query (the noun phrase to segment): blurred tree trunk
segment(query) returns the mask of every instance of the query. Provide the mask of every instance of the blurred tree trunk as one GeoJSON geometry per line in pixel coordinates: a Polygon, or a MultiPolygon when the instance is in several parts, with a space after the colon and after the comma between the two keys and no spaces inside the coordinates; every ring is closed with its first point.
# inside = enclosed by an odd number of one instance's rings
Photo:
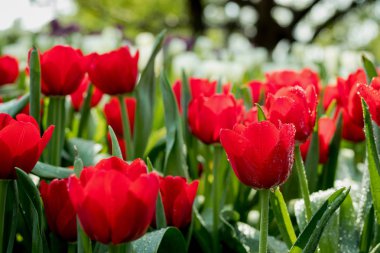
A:
{"type": "Polygon", "coordinates": [[[206,28],[203,17],[203,11],[204,7],[202,1],[203,0],[188,0],[189,10],[189,16],[191,27],[192,27],[193,35],[196,36],[203,34],[206,28]]]}

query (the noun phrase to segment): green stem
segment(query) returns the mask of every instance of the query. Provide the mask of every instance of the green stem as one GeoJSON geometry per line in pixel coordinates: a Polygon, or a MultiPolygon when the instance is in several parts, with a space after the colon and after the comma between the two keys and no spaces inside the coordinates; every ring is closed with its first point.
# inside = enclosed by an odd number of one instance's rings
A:
{"type": "Polygon", "coordinates": [[[4,240],[4,227],[5,219],[6,203],[7,191],[10,180],[0,180],[0,252],[4,252],[4,242],[7,240],[4,240]]]}
{"type": "Polygon", "coordinates": [[[50,97],[49,104],[48,120],[47,121],[48,125],[55,125],[55,128],[51,140],[48,145],[47,149],[49,153],[48,160],[51,165],[60,166],[61,160],[61,152],[63,148],[64,141],[65,127],[65,96],[55,96],[54,97],[50,97]]]}
{"type": "Polygon", "coordinates": [[[81,138],[83,137],[83,133],[87,126],[88,121],[91,110],[91,102],[93,89],[93,85],[91,84],[89,84],[86,94],[87,94],[80,109],[80,119],[79,124],[77,137],[81,138]]]}
{"type": "Polygon", "coordinates": [[[259,249],[259,253],[266,253],[267,251],[267,246],[268,228],[268,224],[269,204],[269,189],[264,189],[260,191],[260,203],[261,207],[260,220],[260,228],[259,249]]]}
{"type": "Polygon", "coordinates": [[[68,246],[67,251],[69,253],[76,253],[76,249],[77,247],[75,243],[68,243],[67,248],[68,246]]]}
{"type": "Polygon", "coordinates": [[[213,173],[213,182],[212,186],[213,198],[213,239],[214,253],[219,252],[219,237],[218,233],[219,221],[219,208],[220,210],[219,203],[220,203],[218,186],[219,180],[219,173],[221,172],[219,167],[221,156],[223,149],[218,145],[214,146],[214,150],[213,173]]]}
{"type": "Polygon", "coordinates": [[[36,119],[38,126],[40,123],[40,115],[41,117],[40,110],[41,104],[40,100],[41,94],[41,88],[40,77],[41,79],[40,63],[39,59],[38,50],[35,48],[33,48],[30,55],[30,109],[30,115],[36,119]]]}
{"type": "Polygon", "coordinates": [[[110,244],[108,248],[109,249],[109,253],[132,253],[134,252],[133,247],[131,243],[123,243],[125,244],[120,244],[116,245],[110,244]]]}
{"type": "Polygon", "coordinates": [[[310,221],[312,214],[310,196],[309,192],[307,179],[306,176],[304,164],[302,158],[300,148],[298,144],[295,148],[295,165],[297,172],[299,181],[299,185],[303,199],[305,204],[306,220],[310,221]]]}
{"type": "Polygon", "coordinates": [[[123,131],[124,139],[126,147],[126,160],[132,160],[134,157],[133,142],[132,137],[130,131],[130,124],[127,110],[127,106],[124,99],[123,95],[119,95],[118,97],[121,108],[121,112],[123,131]]]}

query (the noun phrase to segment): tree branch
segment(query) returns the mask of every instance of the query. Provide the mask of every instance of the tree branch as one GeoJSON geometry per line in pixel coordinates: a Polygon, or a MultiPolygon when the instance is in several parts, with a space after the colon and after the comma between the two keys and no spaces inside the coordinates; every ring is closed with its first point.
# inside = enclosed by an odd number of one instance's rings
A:
{"type": "Polygon", "coordinates": [[[359,2],[353,1],[349,7],[348,7],[344,10],[340,10],[336,11],[334,15],[333,15],[323,23],[317,26],[315,30],[314,34],[311,40],[311,42],[315,40],[318,35],[327,27],[331,25],[341,18],[350,11],[356,8],[361,7],[367,4],[375,2],[375,0],[366,0],[368,1],[359,2]]]}

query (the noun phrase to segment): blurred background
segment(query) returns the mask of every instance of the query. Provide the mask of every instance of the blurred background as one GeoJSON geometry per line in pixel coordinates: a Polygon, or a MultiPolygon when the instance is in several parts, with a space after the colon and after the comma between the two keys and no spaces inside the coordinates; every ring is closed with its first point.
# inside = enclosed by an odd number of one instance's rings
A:
{"type": "Polygon", "coordinates": [[[163,61],[173,76],[179,76],[182,69],[186,69],[190,74],[214,78],[222,78],[232,82],[240,82],[258,76],[263,71],[281,68],[297,68],[308,66],[317,69],[328,83],[336,74],[344,75],[360,66],[360,56],[364,52],[373,60],[380,59],[380,1],[368,0],[177,0],[2,0],[0,4],[0,49],[2,54],[11,54],[17,56],[21,61],[26,59],[28,49],[34,44],[43,51],[57,43],[70,44],[81,49],[84,53],[108,51],[126,43],[140,50],[142,67],[154,40],[154,35],[165,29],[169,30],[165,45],[165,56],[163,61]]]}

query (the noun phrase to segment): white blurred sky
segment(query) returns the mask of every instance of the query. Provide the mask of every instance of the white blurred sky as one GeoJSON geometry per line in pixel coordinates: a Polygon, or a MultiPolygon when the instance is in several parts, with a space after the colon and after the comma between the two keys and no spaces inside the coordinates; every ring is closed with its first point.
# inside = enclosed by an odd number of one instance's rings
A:
{"type": "Polygon", "coordinates": [[[0,31],[10,28],[16,20],[20,20],[23,28],[30,31],[36,31],[42,26],[50,21],[56,17],[60,14],[70,14],[75,12],[75,6],[72,0],[5,0],[0,0],[0,31]]]}

